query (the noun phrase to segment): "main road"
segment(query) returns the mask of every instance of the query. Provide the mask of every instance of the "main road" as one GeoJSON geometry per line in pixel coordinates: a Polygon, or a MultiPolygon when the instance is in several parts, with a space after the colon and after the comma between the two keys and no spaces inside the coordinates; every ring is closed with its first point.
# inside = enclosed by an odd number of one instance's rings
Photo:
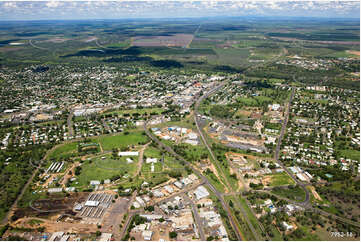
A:
{"type": "Polygon", "coordinates": [[[198,230],[200,240],[202,241],[206,241],[206,239],[203,228],[200,216],[199,215],[197,208],[193,201],[185,194],[183,195],[184,199],[191,205],[193,213],[198,230]]]}
{"type": "Polygon", "coordinates": [[[307,190],[306,185],[296,178],[294,175],[279,159],[280,148],[285,131],[287,127],[287,124],[289,119],[289,115],[290,107],[295,93],[295,89],[293,86],[290,98],[286,109],[285,116],[282,126],[279,138],[278,139],[276,148],[274,156],[274,158],[276,161],[288,174],[305,192],[305,199],[301,204],[305,206],[309,206],[310,197],[308,189],[307,190]]]}
{"type": "Polygon", "coordinates": [[[74,113],[73,114],[73,110],[70,109],[69,112],[69,116],[68,114],[67,121],[68,131],[69,137],[73,137],[74,136],[73,123],[72,121],[74,113]]]}
{"type": "Polygon", "coordinates": [[[190,167],[194,173],[204,181],[204,182],[210,189],[215,195],[221,203],[222,206],[225,210],[228,215],[231,225],[235,232],[238,240],[242,240],[241,232],[240,231],[236,224],[235,219],[232,215],[231,211],[228,205],[223,198],[221,193],[212,185],[206,177],[201,174],[198,170],[193,167],[191,163],[187,161],[181,156],[176,153],[172,148],[168,146],[163,143],[150,132],[147,127],[147,123],[145,122],[143,128],[144,126],[145,133],[156,143],[161,147],[165,149],[167,152],[171,154],[179,160],[180,160],[190,167]]]}
{"type": "MultiPolygon", "coordinates": [[[[202,96],[196,101],[194,108],[194,119],[199,135],[200,135],[203,142],[210,154],[215,164],[218,168],[219,172],[220,170],[222,174],[228,187],[232,190],[232,188],[229,183],[222,169],[220,168],[216,158],[212,150],[208,144],[206,139],[202,131],[201,126],[199,123],[199,119],[200,115],[198,111],[199,106],[202,101],[215,93],[225,86],[227,83],[227,81],[224,81],[218,85],[202,96]]],[[[256,240],[262,240],[251,222],[245,210],[237,198],[234,200],[237,206],[240,210],[247,224],[253,235],[256,240]]]]}

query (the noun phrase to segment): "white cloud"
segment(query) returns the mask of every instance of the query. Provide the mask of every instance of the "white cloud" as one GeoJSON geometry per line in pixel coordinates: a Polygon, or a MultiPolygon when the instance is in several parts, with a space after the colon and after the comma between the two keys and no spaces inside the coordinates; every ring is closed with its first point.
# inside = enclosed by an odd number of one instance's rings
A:
{"type": "Polygon", "coordinates": [[[281,10],[282,8],[279,4],[278,2],[267,2],[267,3],[265,2],[267,7],[273,10],[281,10]]]}
{"type": "Polygon", "coordinates": [[[50,1],[46,3],[46,6],[49,8],[56,8],[62,5],[62,3],[58,1],[50,1]]]}
{"type": "Polygon", "coordinates": [[[6,8],[17,8],[17,6],[15,2],[6,2],[2,5],[6,8]]]}
{"type": "MultiPolygon", "coordinates": [[[[40,18],[50,18],[57,19],[68,18],[87,18],[86,11],[89,15],[101,18],[151,17],[182,17],[219,16],[242,16],[246,15],[273,16],[283,16],[344,17],[359,17],[360,4],[356,1],[327,1],[275,0],[222,0],[218,1],[214,0],[196,0],[192,1],[180,0],[173,0],[169,1],[161,0],[117,0],[111,1],[105,0],[89,1],[51,0],[0,2],[0,13],[4,13],[12,19],[18,16],[17,18],[22,18],[26,15],[34,14],[40,18]]],[[[4,14],[0,19],[7,19],[4,14]]]]}

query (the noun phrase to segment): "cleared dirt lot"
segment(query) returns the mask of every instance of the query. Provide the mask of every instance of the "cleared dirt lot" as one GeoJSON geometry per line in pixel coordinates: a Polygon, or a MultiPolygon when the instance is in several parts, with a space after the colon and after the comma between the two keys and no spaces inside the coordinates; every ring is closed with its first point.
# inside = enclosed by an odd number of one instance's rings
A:
{"type": "Polygon", "coordinates": [[[75,193],[68,197],[61,198],[54,196],[47,199],[43,199],[37,200],[32,202],[31,207],[22,208],[18,208],[14,213],[15,218],[30,217],[40,217],[45,218],[56,215],[65,214],[76,215],[72,210],[75,203],[78,202],[84,202],[87,197],[89,193],[75,193]]]}

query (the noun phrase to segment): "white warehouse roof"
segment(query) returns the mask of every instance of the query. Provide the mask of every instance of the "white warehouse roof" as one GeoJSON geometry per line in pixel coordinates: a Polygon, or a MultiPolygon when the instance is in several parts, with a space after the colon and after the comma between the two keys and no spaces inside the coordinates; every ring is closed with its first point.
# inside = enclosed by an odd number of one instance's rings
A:
{"type": "Polygon", "coordinates": [[[85,206],[96,207],[99,205],[99,201],[88,201],[90,200],[86,201],[85,206]]]}
{"type": "Polygon", "coordinates": [[[208,196],[209,196],[209,192],[207,190],[204,186],[200,186],[194,191],[195,197],[196,195],[197,200],[199,200],[208,196]]]}
{"type": "Polygon", "coordinates": [[[118,152],[118,155],[121,156],[138,156],[139,154],[139,152],[118,152]]]}

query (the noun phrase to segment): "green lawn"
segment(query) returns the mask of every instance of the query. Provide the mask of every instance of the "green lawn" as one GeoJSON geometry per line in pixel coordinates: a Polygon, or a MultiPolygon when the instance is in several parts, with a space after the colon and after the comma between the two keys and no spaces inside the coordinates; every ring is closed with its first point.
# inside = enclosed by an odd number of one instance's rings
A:
{"type": "Polygon", "coordinates": [[[127,135],[123,134],[119,135],[109,136],[104,136],[96,138],[96,140],[100,143],[104,150],[105,151],[109,151],[113,149],[114,148],[125,148],[129,146],[130,145],[135,145],[144,144],[149,140],[147,136],[142,134],[142,131],[127,131],[130,133],[127,135]]]}
{"type": "Polygon", "coordinates": [[[110,179],[112,176],[119,175],[129,174],[129,178],[135,173],[138,160],[138,157],[131,157],[135,163],[128,164],[126,161],[126,157],[122,157],[118,160],[111,159],[111,155],[102,155],[106,157],[104,160],[99,156],[89,161],[84,162],[81,166],[82,168],[81,172],[76,181],[79,184],[74,184],[74,186],[81,187],[88,187],[90,180],[101,180],[110,179]]]}
{"type": "Polygon", "coordinates": [[[145,181],[149,183],[151,187],[152,187],[165,182],[169,180],[169,177],[165,172],[161,173],[148,173],[148,172],[143,174],[144,178],[145,181]]]}
{"type": "Polygon", "coordinates": [[[78,122],[87,120],[87,118],[82,116],[76,116],[74,119],[75,122],[78,122]]]}
{"type": "Polygon", "coordinates": [[[175,158],[169,156],[165,156],[165,158],[164,162],[165,166],[171,169],[173,168],[177,169],[181,168],[184,169],[184,167],[180,162],[175,160],[175,158]]]}
{"type": "Polygon", "coordinates": [[[326,99],[309,99],[305,102],[313,103],[317,103],[326,105],[326,103],[327,105],[329,101],[326,99]]]}
{"type": "Polygon", "coordinates": [[[238,98],[237,101],[245,105],[246,106],[257,106],[257,102],[254,98],[250,98],[242,97],[240,98],[238,98]]]}
{"type": "Polygon", "coordinates": [[[271,181],[270,186],[277,186],[290,185],[294,185],[295,183],[292,179],[287,173],[283,172],[281,173],[276,173],[268,176],[272,177],[271,178],[271,181]]]}
{"type": "Polygon", "coordinates": [[[262,104],[263,103],[270,102],[271,104],[272,100],[272,99],[268,97],[264,96],[255,96],[254,99],[255,99],[259,102],[258,103],[262,104]]]}
{"type": "Polygon", "coordinates": [[[303,189],[301,187],[297,186],[290,189],[291,188],[281,188],[277,187],[273,189],[272,188],[272,193],[273,193],[282,197],[297,201],[304,201],[305,197],[305,193],[303,189]]]}
{"type": "Polygon", "coordinates": [[[154,172],[161,172],[163,169],[162,163],[160,161],[162,156],[160,150],[154,147],[148,146],[145,151],[144,154],[144,159],[142,167],[142,174],[143,172],[147,172],[151,173],[151,166],[150,162],[148,165],[146,162],[146,158],[157,158],[158,160],[158,162],[154,164],[154,172]]]}
{"type": "MultiPolygon", "coordinates": [[[[158,158],[159,162],[155,164],[155,172],[163,171],[163,167],[159,160],[163,157],[162,156],[161,151],[157,148],[150,146],[148,146],[144,153],[144,163],[141,171],[150,172],[151,166],[150,164],[145,164],[146,157],[153,158],[158,158]]],[[[172,157],[167,154],[169,153],[164,153],[164,164],[166,168],[173,169],[182,169],[184,172],[184,166],[182,165],[172,157]]]]}
{"type": "Polygon", "coordinates": [[[344,158],[349,159],[360,161],[360,151],[358,150],[352,150],[348,149],[350,150],[340,150],[340,156],[344,158]]]}
{"type": "Polygon", "coordinates": [[[148,146],[145,151],[144,154],[145,157],[154,158],[158,158],[159,160],[162,156],[160,150],[154,147],[148,146]]]}
{"type": "Polygon", "coordinates": [[[260,237],[262,237],[262,231],[256,218],[251,210],[251,209],[247,204],[245,200],[240,196],[239,195],[239,200],[241,205],[244,209],[246,212],[247,216],[252,224],[253,226],[256,230],[260,237]]]}
{"type": "Polygon", "coordinates": [[[275,226],[276,225],[272,224],[270,226],[272,232],[274,236],[273,238],[272,236],[272,240],[275,241],[282,241],[283,239],[279,231],[275,226]]]}
{"type": "MultiPolygon", "coordinates": [[[[238,191],[238,179],[237,179],[233,177],[231,177],[231,173],[229,168],[224,168],[221,164],[220,166],[222,170],[223,168],[223,171],[230,185],[233,190],[234,191],[238,191]]],[[[228,161],[224,161],[227,162],[228,164],[228,161]]]]}
{"type": "Polygon", "coordinates": [[[54,150],[51,153],[48,157],[50,159],[63,159],[77,153],[77,148],[78,144],[77,142],[74,142],[70,143],[66,143],[58,147],[54,150]]]}
{"type": "Polygon", "coordinates": [[[230,204],[230,200],[231,202],[232,200],[233,206],[230,206],[230,207],[233,212],[234,216],[236,219],[239,225],[238,227],[239,227],[241,232],[247,241],[252,241],[256,240],[256,239],[250,229],[247,222],[246,221],[243,217],[241,211],[240,213],[240,208],[238,208],[235,202],[235,198],[230,196],[225,197],[226,204],[230,204]],[[239,212],[236,212],[237,211],[239,212]]]}
{"type": "Polygon", "coordinates": [[[32,226],[41,225],[39,224],[45,223],[41,220],[36,219],[32,219],[28,221],[28,224],[32,226]]]}
{"type": "Polygon", "coordinates": [[[148,114],[148,115],[152,113],[160,114],[165,110],[162,108],[146,108],[142,109],[132,109],[120,110],[112,111],[104,113],[105,115],[110,114],[116,114],[114,113],[121,114],[132,114],[137,113],[142,115],[146,113],[148,114]]]}
{"type": "MultiPolygon", "coordinates": [[[[176,126],[183,127],[191,129],[195,129],[196,128],[194,122],[193,115],[189,115],[184,119],[181,120],[183,121],[173,121],[162,123],[151,127],[157,127],[161,128],[165,127],[176,126]]],[[[162,142],[164,141],[163,139],[162,142]]]]}
{"type": "Polygon", "coordinates": [[[224,193],[222,192],[226,192],[225,191],[224,187],[217,177],[212,173],[208,173],[210,174],[202,174],[205,175],[207,177],[210,182],[218,191],[224,193]]]}
{"type": "MultiPolygon", "coordinates": [[[[146,164],[145,161],[142,166],[142,173],[152,173],[151,170],[151,163],[146,164]]],[[[158,161],[158,162],[154,164],[154,173],[159,172],[161,172],[163,169],[163,167],[159,160],[158,161]]]]}

